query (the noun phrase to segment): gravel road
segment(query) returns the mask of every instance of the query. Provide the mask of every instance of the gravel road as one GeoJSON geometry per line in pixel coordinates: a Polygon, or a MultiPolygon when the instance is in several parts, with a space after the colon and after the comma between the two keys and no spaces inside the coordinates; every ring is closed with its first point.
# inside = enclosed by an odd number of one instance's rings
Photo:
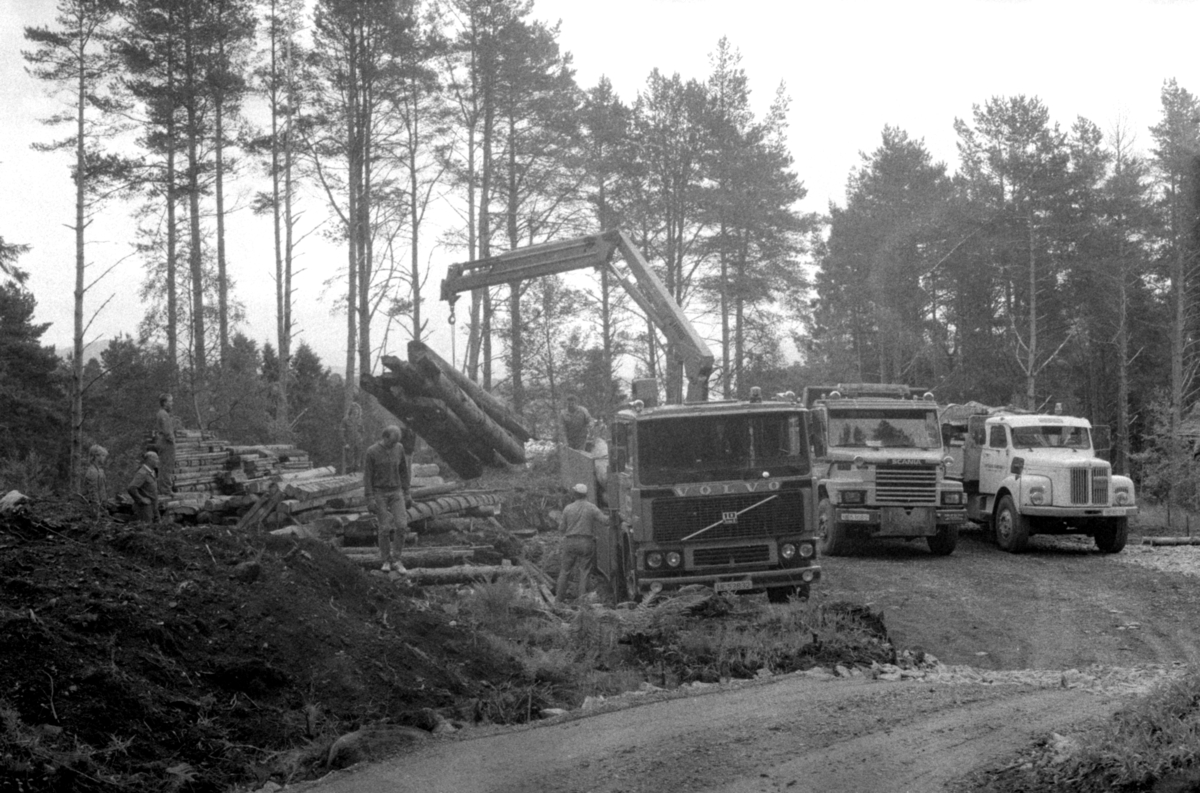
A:
{"type": "Polygon", "coordinates": [[[390,761],[337,774],[302,789],[327,793],[360,793],[383,790],[463,793],[520,791],[634,793],[657,791],[944,791],[972,769],[994,763],[1053,732],[1067,734],[1108,716],[1135,694],[1196,661],[1200,636],[1192,615],[1200,605],[1200,555],[1195,549],[1130,547],[1119,556],[1100,555],[1089,543],[1063,538],[1036,538],[1031,552],[1014,557],[983,541],[979,532],[967,532],[952,557],[931,557],[923,547],[902,543],[871,545],[851,557],[822,559],[825,575],[819,598],[865,602],[881,612],[897,646],[919,648],[939,659],[916,668],[856,670],[851,678],[818,673],[626,698],[627,707],[593,714],[573,714],[530,727],[472,733],[450,740],[429,740],[390,761]]]}

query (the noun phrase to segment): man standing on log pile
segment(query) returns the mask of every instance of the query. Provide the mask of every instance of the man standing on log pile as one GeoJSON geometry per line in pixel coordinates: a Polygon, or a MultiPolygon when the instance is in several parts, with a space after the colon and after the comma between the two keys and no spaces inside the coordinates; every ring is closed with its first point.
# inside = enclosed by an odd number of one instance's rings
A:
{"type": "Polygon", "coordinates": [[[159,491],[157,469],[159,465],[159,455],[153,451],[144,452],[142,463],[135,474],[127,490],[133,501],[134,511],[137,519],[146,522],[156,522],[159,517],[158,501],[159,491]]]}
{"type": "Polygon", "coordinates": [[[410,492],[411,476],[404,447],[401,441],[401,428],[391,424],[383,430],[382,438],[366,450],[363,468],[364,494],[377,522],[378,542],[383,572],[407,572],[399,557],[404,547],[407,531],[407,509],[412,503],[410,492]],[[393,555],[393,537],[398,550],[393,555]]]}
{"type": "Polygon", "coordinates": [[[560,568],[555,597],[556,603],[561,603],[564,598],[571,574],[578,573],[577,599],[581,600],[586,593],[590,573],[594,560],[597,534],[608,524],[608,516],[588,499],[588,485],[581,483],[573,486],[574,500],[563,509],[559,521],[559,528],[564,533],[560,554],[560,568]]]}
{"type": "Polygon", "coordinates": [[[171,413],[173,406],[173,395],[165,393],[159,397],[160,407],[156,415],[155,426],[155,447],[159,456],[158,481],[160,495],[169,496],[173,492],[175,460],[175,424],[171,413]]]}
{"type": "Polygon", "coordinates": [[[590,413],[583,407],[579,405],[577,398],[573,393],[566,397],[566,408],[559,414],[568,447],[580,450],[584,449],[588,436],[588,430],[592,420],[590,413]]]}

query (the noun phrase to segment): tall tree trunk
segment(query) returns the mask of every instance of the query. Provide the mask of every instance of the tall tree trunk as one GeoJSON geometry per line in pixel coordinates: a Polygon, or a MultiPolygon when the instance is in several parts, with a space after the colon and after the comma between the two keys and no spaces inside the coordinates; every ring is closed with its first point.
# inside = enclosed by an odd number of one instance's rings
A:
{"type": "Polygon", "coordinates": [[[288,421],[287,384],[288,369],[284,355],[285,291],[283,265],[283,240],[280,177],[280,144],[278,119],[280,110],[279,95],[279,70],[277,44],[278,22],[276,15],[276,0],[271,0],[270,10],[271,20],[270,45],[270,97],[269,101],[271,118],[271,170],[273,233],[275,264],[277,327],[277,345],[279,352],[279,367],[276,396],[276,418],[284,426],[288,421]]]}
{"type": "Polygon", "coordinates": [[[189,262],[192,285],[192,316],[194,373],[200,383],[204,382],[206,363],[204,309],[204,291],[199,208],[200,186],[199,182],[200,162],[198,146],[199,130],[199,91],[196,69],[193,35],[189,17],[189,30],[185,45],[185,73],[187,97],[186,113],[187,121],[186,141],[188,164],[189,237],[189,262]]]}
{"type": "MultiPolygon", "coordinates": [[[[521,285],[514,281],[510,286],[509,306],[510,310],[510,345],[511,353],[510,368],[513,408],[518,415],[522,415],[524,410],[523,365],[521,301],[521,285]]],[[[515,143],[516,135],[515,123],[513,114],[509,113],[508,156],[508,173],[506,223],[509,250],[516,250],[520,244],[518,228],[518,212],[515,143]]]]}
{"type": "Polygon", "coordinates": [[[1029,336],[1026,371],[1025,398],[1027,410],[1036,410],[1036,391],[1038,338],[1038,314],[1034,219],[1032,207],[1030,207],[1028,218],[1028,275],[1030,295],[1029,300],[1029,336]]]}
{"type": "MultiPolygon", "coordinates": [[[[76,252],[73,318],[73,355],[71,379],[70,483],[70,492],[81,492],[83,464],[82,446],[83,408],[82,384],[83,376],[85,270],[85,166],[86,162],[85,141],[85,111],[87,104],[87,87],[85,53],[82,44],[78,56],[76,111],[76,149],[75,178],[76,198],[74,231],[76,252]]],[[[83,26],[80,17],[79,40],[82,40],[83,26]]]]}

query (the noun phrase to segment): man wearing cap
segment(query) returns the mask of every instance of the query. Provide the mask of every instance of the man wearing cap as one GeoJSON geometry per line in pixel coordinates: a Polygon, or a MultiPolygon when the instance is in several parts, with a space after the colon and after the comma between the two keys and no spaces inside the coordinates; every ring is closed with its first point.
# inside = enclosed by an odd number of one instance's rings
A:
{"type": "Polygon", "coordinates": [[[574,500],[563,509],[558,525],[564,535],[561,546],[560,559],[560,570],[556,588],[556,603],[563,600],[572,571],[578,575],[577,598],[582,599],[587,590],[588,580],[595,556],[596,534],[608,524],[608,516],[588,499],[588,485],[580,483],[573,487],[574,500]]]}
{"type": "Polygon", "coordinates": [[[402,429],[392,424],[384,429],[380,440],[367,449],[363,467],[364,494],[370,509],[377,521],[377,538],[383,572],[408,572],[398,557],[404,546],[407,530],[407,508],[413,504],[410,494],[411,475],[404,447],[401,441],[402,429]],[[393,533],[397,550],[393,553],[393,533]]]}
{"type": "Polygon", "coordinates": [[[142,463],[135,474],[127,490],[133,501],[135,514],[138,519],[145,522],[155,522],[159,519],[158,504],[158,493],[157,470],[159,463],[159,455],[153,451],[147,451],[143,456],[142,463]]]}

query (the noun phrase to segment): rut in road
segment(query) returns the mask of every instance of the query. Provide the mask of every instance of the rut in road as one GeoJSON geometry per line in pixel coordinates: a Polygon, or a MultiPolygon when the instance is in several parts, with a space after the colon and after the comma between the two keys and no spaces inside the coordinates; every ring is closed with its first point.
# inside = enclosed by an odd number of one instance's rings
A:
{"type": "Polygon", "coordinates": [[[1082,697],[1075,692],[1031,691],[1000,700],[961,707],[891,729],[874,732],[826,748],[803,753],[800,757],[762,770],[757,779],[745,779],[711,789],[717,793],[765,793],[786,790],[798,793],[805,791],[888,791],[892,793],[926,793],[939,790],[968,771],[1028,745],[1036,737],[1076,727],[1082,722],[1103,717],[1111,711],[1111,705],[1096,697],[1082,697]]]}

